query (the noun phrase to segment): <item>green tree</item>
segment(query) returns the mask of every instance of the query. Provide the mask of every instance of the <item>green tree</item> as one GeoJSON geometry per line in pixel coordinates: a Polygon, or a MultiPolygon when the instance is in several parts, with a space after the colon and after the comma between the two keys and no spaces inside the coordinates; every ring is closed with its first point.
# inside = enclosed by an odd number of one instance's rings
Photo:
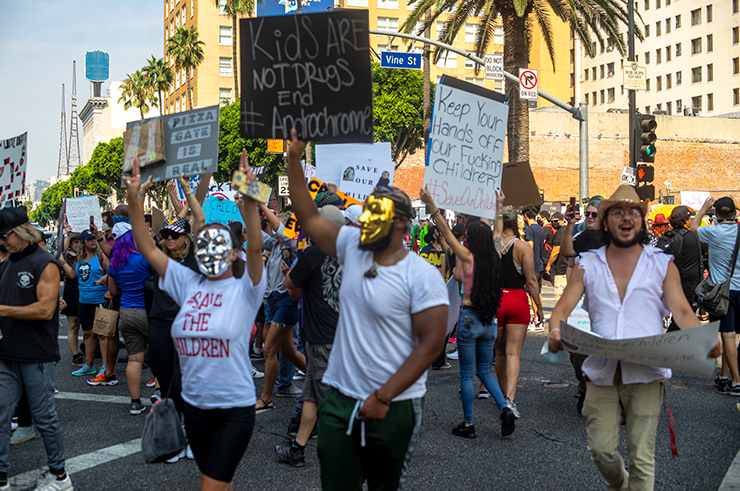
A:
{"type": "Polygon", "coordinates": [[[187,83],[188,109],[192,109],[193,105],[191,89],[191,71],[197,67],[204,59],[203,46],[206,44],[200,40],[196,27],[189,28],[182,26],[176,30],[175,34],[167,40],[167,54],[173,59],[175,69],[184,70],[187,83]]]}
{"type": "Polygon", "coordinates": [[[158,97],[158,106],[160,110],[160,114],[164,114],[163,98],[162,94],[167,92],[172,86],[174,82],[174,74],[171,68],[163,58],[157,58],[153,55],[147,61],[147,65],[143,68],[143,72],[149,84],[153,89],[157,91],[158,97]]]}
{"type": "Polygon", "coordinates": [[[417,70],[408,70],[381,68],[379,63],[372,63],[373,89],[374,98],[373,105],[375,141],[390,141],[392,146],[392,157],[398,168],[409,154],[412,154],[424,145],[423,82],[423,74],[417,70]]]}
{"type": "Polygon", "coordinates": [[[157,107],[157,101],[154,97],[155,89],[141,70],[137,70],[132,74],[128,74],[121,84],[122,94],[118,101],[124,103],[124,109],[135,107],[140,110],[141,119],[144,119],[144,115],[149,112],[150,107],[157,107]]]}
{"type": "MultiPolygon", "coordinates": [[[[234,89],[235,99],[239,99],[238,65],[237,48],[237,21],[240,16],[250,15],[254,12],[255,4],[255,0],[226,0],[224,7],[224,11],[231,17],[232,23],[232,67],[234,82],[234,89]]],[[[217,7],[220,7],[221,4],[220,0],[214,0],[217,7]]]]}
{"type": "MultiPolygon", "coordinates": [[[[518,69],[528,67],[532,32],[535,26],[539,27],[555,69],[553,40],[550,18],[553,13],[560,20],[568,23],[573,33],[580,39],[587,55],[593,57],[596,53],[596,40],[602,48],[609,39],[623,56],[626,51],[625,41],[620,30],[621,24],[627,25],[627,16],[625,0],[583,0],[576,2],[567,2],[559,0],[409,0],[415,7],[401,28],[402,33],[415,31],[420,34],[435,23],[440,15],[452,13],[438,37],[443,42],[451,45],[471,17],[481,19],[476,36],[476,54],[482,59],[492,38],[497,17],[501,15],[504,32],[504,69],[510,73],[518,74],[518,69]]],[[[509,114],[507,130],[509,162],[529,161],[529,118],[527,101],[520,99],[518,85],[506,82],[506,87],[509,103],[509,114]]],[[[433,60],[438,61],[445,50],[436,47],[433,60]]],[[[636,28],[637,36],[642,40],[642,33],[636,28]]]]}

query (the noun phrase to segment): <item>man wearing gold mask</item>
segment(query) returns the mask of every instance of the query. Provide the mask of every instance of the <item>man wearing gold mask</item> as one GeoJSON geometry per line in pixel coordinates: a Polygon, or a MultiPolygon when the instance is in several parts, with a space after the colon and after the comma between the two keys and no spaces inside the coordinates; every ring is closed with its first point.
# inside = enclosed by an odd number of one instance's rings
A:
{"type": "Polygon", "coordinates": [[[442,277],[434,267],[415,254],[408,254],[402,241],[414,212],[409,199],[400,189],[379,186],[366,200],[359,219],[360,228],[342,227],[320,216],[306,186],[300,161],[306,143],[298,140],[293,129],[288,155],[289,189],[294,211],[302,229],[321,250],[337,259],[344,269],[339,299],[339,318],[331,354],[323,382],[332,387],[319,409],[318,451],[323,489],[360,489],[366,479],[369,489],[390,489],[403,487],[410,456],[420,429],[422,401],[426,391],[427,370],[442,349],[446,328],[448,296],[442,277]]]}

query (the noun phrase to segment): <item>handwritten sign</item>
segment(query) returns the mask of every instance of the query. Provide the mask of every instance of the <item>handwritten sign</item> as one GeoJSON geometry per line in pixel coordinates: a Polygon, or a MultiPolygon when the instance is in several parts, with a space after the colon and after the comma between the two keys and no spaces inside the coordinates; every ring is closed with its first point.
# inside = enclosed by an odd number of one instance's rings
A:
{"type": "Polygon", "coordinates": [[[211,196],[211,197],[206,198],[203,204],[203,210],[205,215],[206,223],[212,223],[214,222],[228,225],[232,221],[237,221],[243,223],[242,217],[235,202],[226,199],[220,200],[216,197],[211,196]]]}
{"type": "Polygon", "coordinates": [[[679,370],[707,376],[714,374],[714,359],[708,359],[707,355],[716,343],[720,323],[716,321],[693,328],[671,332],[661,335],[639,338],[612,340],[606,339],[561,322],[561,340],[569,352],[602,357],[679,370]]]}
{"type": "Polygon", "coordinates": [[[244,138],[290,139],[290,130],[295,127],[301,140],[319,142],[373,142],[372,82],[369,43],[369,19],[367,10],[344,10],[328,13],[322,13],[240,19],[241,75],[241,131],[244,138]]]}
{"type": "Polygon", "coordinates": [[[214,182],[209,185],[209,195],[218,198],[222,198],[227,200],[234,201],[235,195],[238,191],[236,188],[232,187],[231,182],[223,183],[216,183],[214,182]]]}
{"type": "Polygon", "coordinates": [[[496,189],[500,188],[503,165],[503,155],[509,106],[504,103],[504,95],[450,77],[444,76],[436,87],[430,135],[427,150],[424,178],[424,186],[428,186],[434,200],[439,207],[459,212],[494,219],[496,212],[496,189]]]}
{"type": "Polygon", "coordinates": [[[4,203],[19,197],[25,192],[25,185],[27,161],[27,132],[15,137],[0,141],[0,203],[4,203]]]}
{"type": "MultiPolygon", "coordinates": [[[[284,235],[290,238],[297,239],[300,232],[300,227],[294,214],[286,221],[284,235]]],[[[308,188],[310,196],[314,200],[319,192],[323,192],[327,191],[326,185],[318,179],[314,178],[308,182],[308,188]]],[[[337,191],[337,195],[343,200],[343,209],[352,204],[357,204],[362,205],[362,203],[356,199],[349,196],[340,191],[337,191]]]]}
{"type": "Polygon", "coordinates": [[[89,228],[90,224],[90,217],[92,216],[97,229],[102,230],[103,221],[98,197],[94,195],[78,198],[66,198],[65,202],[67,221],[72,228],[72,232],[81,232],[89,228]]]}
{"type": "Polygon", "coordinates": [[[704,204],[706,200],[710,197],[710,192],[685,191],[681,191],[681,204],[693,209],[694,210],[700,210],[704,204]]]}
{"type": "MultiPolygon", "coordinates": [[[[218,105],[188,111],[170,114],[159,117],[163,122],[166,160],[160,163],[150,165],[141,169],[141,178],[143,183],[151,174],[154,182],[171,179],[176,179],[183,173],[186,177],[216,172],[218,167],[219,109],[218,105]]],[[[127,130],[154,120],[158,118],[145,119],[127,123],[127,130]]],[[[124,176],[131,175],[131,171],[124,171],[124,176]]]]}

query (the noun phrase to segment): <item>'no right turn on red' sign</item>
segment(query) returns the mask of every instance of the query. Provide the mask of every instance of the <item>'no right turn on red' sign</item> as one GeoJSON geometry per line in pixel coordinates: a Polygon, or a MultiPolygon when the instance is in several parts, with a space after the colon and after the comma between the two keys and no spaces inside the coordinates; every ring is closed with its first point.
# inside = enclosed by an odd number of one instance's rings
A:
{"type": "Polygon", "coordinates": [[[529,69],[519,68],[520,95],[520,99],[537,100],[538,96],[538,69],[529,69]]]}

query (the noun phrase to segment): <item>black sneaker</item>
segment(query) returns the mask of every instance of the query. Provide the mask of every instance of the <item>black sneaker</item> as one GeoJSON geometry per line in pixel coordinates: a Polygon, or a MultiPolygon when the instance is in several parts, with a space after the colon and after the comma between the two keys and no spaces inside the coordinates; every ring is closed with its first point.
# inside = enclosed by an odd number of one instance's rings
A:
{"type": "Polygon", "coordinates": [[[731,389],[732,389],[732,384],[730,379],[718,379],[718,381],[716,381],[716,387],[719,394],[729,394],[731,389]]]}
{"type": "Polygon", "coordinates": [[[295,467],[305,467],[305,457],[304,450],[294,447],[291,443],[276,446],[275,451],[278,456],[278,462],[287,463],[295,467]]]}
{"type": "Polygon", "coordinates": [[[731,382],[727,384],[727,392],[724,393],[727,394],[731,396],[740,396],[740,384],[738,385],[733,385],[731,382]]]}
{"type": "Polygon", "coordinates": [[[515,424],[516,418],[513,412],[510,408],[506,407],[501,411],[501,431],[502,437],[506,437],[512,434],[515,430],[515,424]]]}
{"type": "Polygon", "coordinates": [[[458,426],[452,429],[452,433],[453,435],[462,437],[472,439],[476,438],[475,429],[474,425],[466,426],[465,422],[463,422],[458,426]]]}
{"type": "Polygon", "coordinates": [[[309,437],[309,439],[316,439],[318,436],[318,422],[316,422],[309,437]]]}
{"type": "Polygon", "coordinates": [[[290,421],[289,424],[288,428],[287,433],[289,436],[296,437],[298,431],[300,426],[300,417],[296,416],[293,416],[290,421]]]}
{"type": "Polygon", "coordinates": [[[264,360],[264,354],[263,352],[257,353],[253,351],[250,354],[250,358],[253,360],[264,360]]]}
{"type": "Polygon", "coordinates": [[[147,406],[139,402],[131,402],[129,411],[131,415],[136,415],[140,414],[146,410],[147,406]]]}

